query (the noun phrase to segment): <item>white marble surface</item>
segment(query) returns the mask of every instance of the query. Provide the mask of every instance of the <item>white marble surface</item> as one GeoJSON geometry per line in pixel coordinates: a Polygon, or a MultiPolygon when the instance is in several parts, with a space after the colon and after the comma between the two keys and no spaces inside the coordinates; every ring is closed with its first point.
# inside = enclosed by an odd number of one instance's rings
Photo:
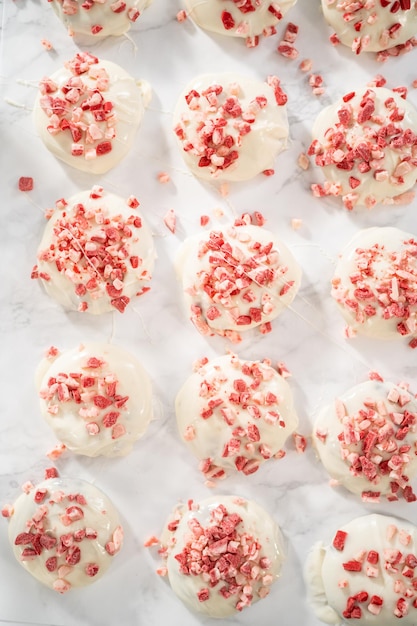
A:
{"type": "MultiPolygon", "coordinates": [[[[178,601],[164,580],[157,577],[155,556],[142,545],[150,534],[158,534],[170,509],[180,500],[204,498],[208,493],[194,461],[187,453],[177,433],[172,403],[195,358],[223,353],[231,345],[202,338],[186,318],[172,263],[182,239],[200,229],[200,214],[214,215],[215,209],[222,208],[225,220],[245,211],[261,210],[267,218],[267,225],[286,241],[304,269],[301,292],[270,333],[236,348],[241,357],[283,360],[292,372],[291,382],[300,419],[299,432],[308,435],[319,407],[350,386],[365,379],[372,368],[393,381],[415,378],[417,353],[401,342],[381,343],[363,339],[347,342],[343,337],[343,322],[329,295],[329,284],[338,250],[360,227],[391,224],[417,233],[416,205],[350,214],[333,201],[314,200],[308,186],[320,174],[297,168],[297,155],[309,145],[311,124],[317,112],[334,98],[383,72],[390,86],[411,85],[415,72],[417,51],[380,66],[372,56],[356,58],[346,49],[332,47],[327,40],[330,30],[322,19],[319,0],[299,0],[271,39],[263,39],[257,49],[247,49],[242,41],[206,34],[188,20],[180,25],[175,18],[182,0],[156,0],[132,28],[129,38],[110,39],[89,47],[95,54],[119,63],[135,76],[146,79],[153,85],[153,99],[129,156],[114,170],[93,180],[122,195],[136,194],[155,235],[158,257],[151,291],[122,316],[115,312],[99,318],[64,311],[29,277],[44,224],[42,211],[58,198],[92,186],[93,179],[54,160],[34,132],[31,111],[38,81],[73,56],[77,48],[45,0],[4,0],[1,56],[1,215],[0,242],[2,253],[0,303],[1,358],[0,503],[14,501],[24,480],[41,481],[44,468],[51,465],[45,454],[56,442],[41,417],[34,385],[34,371],[47,346],[70,348],[85,340],[109,340],[131,350],[149,371],[154,387],[155,420],[129,456],[122,459],[90,459],[65,455],[56,463],[62,475],[74,475],[96,482],[118,505],[126,530],[125,547],[106,576],[92,587],[61,596],[41,586],[16,563],[7,541],[7,520],[0,521],[0,623],[56,625],[196,626],[215,622],[192,614],[178,601]],[[181,87],[199,72],[228,69],[261,78],[277,73],[288,96],[291,145],[277,160],[275,176],[231,186],[227,199],[186,172],[171,130],[171,113],[181,87]],[[313,70],[323,74],[326,93],[315,98],[296,62],[278,56],[275,49],[289,19],[301,26],[297,44],[301,58],[312,58],[313,70]],[[179,218],[175,236],[165,228],[162,216],[173,207],[179,218]],[[35,187],[28,195],[17,190],[19,176],[33,176],[35,187]],[[156,180],[159,171],[168,172],[173,180],[164,186],[156,180]],[[303,219],[303,227],[295,232],[291,227],[291,217],[303,219]],[[55,51],[46,52],[39,41],[43,38],[51,40],[55,51]]],[[[415,521],[417,504],[365,505],[343,492],[332,489],[310,446],[304,455],[297,455],[291,443],[284,460],[267,463],[251,477],[230,477],[217,487],[219,493],[233,493],[254,498],[278,520],[288,543],[288,557],[281,577],[268,598],[228,621],[232,624],[319,626],[307,604],[302,569],[309,546],[320,538],[330,539],[339,524],[368,511],[389,512],[415,521]]],[[[409,99],[417,106],[417,92],[410,89],[409,99]]]]}

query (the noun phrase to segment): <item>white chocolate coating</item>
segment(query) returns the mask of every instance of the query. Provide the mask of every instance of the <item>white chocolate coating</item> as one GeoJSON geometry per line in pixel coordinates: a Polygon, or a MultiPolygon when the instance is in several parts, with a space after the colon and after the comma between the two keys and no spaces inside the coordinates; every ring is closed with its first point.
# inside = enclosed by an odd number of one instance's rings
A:
{"type": "MultiPolygon", "coordinates": [[[[286,108],[285,104],[278,104],[273,88],[267,83],[231,73],[201,75],[192,80],[180,95],[173,115],[174,129],[182,155],[187,166],[195,176],[204,180],[231,181],[249,180],[264,171],[273,168],[275,157],[286,148],[289,131],[286,108]],[[231,106],[230,113],[226,111],[229,102],[231,106]],[[212,93],[214,88],[219,93],[212,93]],[[205,97],[206,90],[210,91],[205,97]]],[[[278,81],[279,94],[282,93],[278,81]]]]}
{"type": "Polygon", "coordinates": [[[337,549],[333,544],[325,546],[321,543],[314,545],[307,561],[305,575],[312,606],[317,617],[324,622],[331,624],[347,624],[352,622],[360,626],[375,624],[377,626],[393,626],[400,618],[403,625],[414,626],[417,620],[417,607],[413,606],[417,593],[412,583],[414,567],[409,567],[407,563],[414,565],[417,548],[417,528],[411,523],[394,517],[374,514],[357,518],[342,526],[339,530],[347,533],[343,550],[337,549]],[[348,571],[342,565],[350,561],[360,561],[360,571],[348,571]],[[378,556],[378,563],[374,563],[375,552],[378,556]],[[398,555],[399,563],[393,563],[398,555]],[[353,609],[356,613],[348,617],[353,609]]]}
{"type": "Polygon", "coordinates": [[[67,351],[52,361],[44,359],[38,368],[36,384],[40,397],[41,413],[58,438],[67,448],[76,453],[92,457],[100,455],[111,457],[125,455],[130,452],[135,441],[144,434],[152,417],[152,391],[150,379],[141,364],[129,353],[123,349],[109,344],[88,343],[67,351]]]}
{"type": "Polygon", "coordinates": [[[415,194],[404,195],[415,185],[417,177],[417,110],[397,92],[381,87],[357,89],[352,97],[348,94],[333,104],[323,109],[316,119],[312,130],[313,142],[310,153],[315,155],[316,164],[320,166],[326,179],[333,187],[330,195],[342,196],[346,208],[351,209],[356,205],[371,208],[377,203],[389,204],[410,202],[415,194]]]}
{"type": "Polygon", "coordinates": [[[415,236],[393,227],[374,227],[357,232],[340,253],[332,282],[332,296],[336,301],[344,318],[352,331],[378,339],[393,339],[405,336],[412,338],[417,336],[417,240],[415,236]]]}
{"type": "Polygon", "coordinates": [[[47,293],[67,309],[85,311],[94,314],[100,314],[117,309],[122,313],[132,297],[148,290],[154,265],[155,253],[152,235],[138,210],[129,206],[129,201],[99,190],[99,197],[91,197],[96,195],[94,188],[90,191],[83,191],[71,197],[65,206],[55,209],[47,224],[38,251],[38,262],[31,276],[41,279],[47,293]]]}
{"type": "Polygon", "coordinates": [[[105,173],[119,163],[128,153],[133,143],[135,135],[144,114],[145,107],[149,103],[151,90],[148,83],[135,80],[124,69],[112,62],[100,60],[88,53],[79,53],[73,59],[40,83],[40,90],[35,101],[34,112],[34,122],[38,133],[47,148],[58,158],[74,168],[94,174],[105,173]]]}
{"type": "Polygon", "coordinates": [[[195,456],[204,462],[201,466],[206,476],[218,475],[219,468],[228,471],[237,469],[247,475],[256,471],[261,463],[275,455],[282,447],[286,440],[296,428],[298,423],[290,387],[284,378],[268,364],[260,361],[244,361],[231,353],[202,363],[183,385],[177,395],[175,406],[178,426],[181,437],[195,456]]]}
{"type": "Polygon", "coordinates": [[[123,530],[120,524],[117,511],[106,495],[93,485],[79,479],[51,478],[40,483],[29,492],[21,494],[14,504],[14,511],[9,521],[9,537],[15,557],[28,572],[43,584],[61,593],[68,591],[73,587],[82,587],[99,579],[106,571],[110,565],[113,557],[121,548],[123,539],[123,530]],[[26,538],[21,533],[30,533],[41,536],[42,543],[30,543],[30,537],[26,538]],[[39,503],[35,501],[36,494],[40,495],[39,503]]]}
{"type": "Polygon", "coordinates": [[[352,493],[363,494],[365,501],[369,492],[384,495],[395,500],[401,493],[403,485],[407,487],[404,496],[412,498],[412,480],[417,473],[417,400],[406,388],[391,383],[371,380],[355,386],[337,398],[334,404],[323,408],[317,417],[313,432],[313,441],[320,459],[330,476],[352,493]]]}
{"type": "Polygon", "coordinates": [[[120,36],[129,30],[132,23],[136,21],[142,12],[151,4],[153,0],[121,0],[117,1],[109,0],[92,0],[87,2],[83,0],[51,0],[50,4],[69,32],[75,36],[81,35],[95,38],[103,38],[109,36],[120,36]]]}
{"type": "Polygon", "coordinates": [[[218,334],[239,341],[239,332],[260,326],[261,332],[270,332],[265,327],[267,323],[276,318],[286,306],[290,305],[298,290],[301,279],[301,270],[288,248],[271,232],[261,227],[252,225],[225,227],[220,231],[213,231],[189,238],[184,242],[177,259],[177,272],[182,282],[187,308],[191,314],[191,319],[202,334],[218,334]]]}
{"type": "MultiPolygon", "coordinates": [[[[185,506],[177,509],[169,521],[177,529],[173,530],[165,529],[161,541],[166,556],[169,581],[174,592],[190,609],[215,618],[222,618],[232,615],[267,595],[271,584],[279,577],[284,558],[283,539],[279,527],[266,511],[254,502],[233,496],[210,497],[188,510],[185,506]],[[202,571],[188,574],[181,573],[181,564],[175,557],[182,553],[193,537],[201,545],[205,545],[204,552],[211,555],[214,567],[212,577],[217,578],[222,563],[228,563],[229,555],[231,560],[236,557],[235,567],[230,568],[230,580],[225,580],[225,572],[212,586],[206,579],[202,571]],[[222,526],[230,515],[237,516],[241,519],[228,534],[220,532],[220,542],[229,545],[219,553],[213,543],[213,538],[207,542],[204,531],[218,525],[222,526]],[[246,535],[247,547],[256,542],[261,545],[252,555],[243,553],[241,542],[242,535],[246,535]],[[208,589],[209,597],[201,602],[197,594],[203,589],[208,589]],[[221,593],[222,588],[229,589],[232,584],[236,585],[235,589],[228,596],[221,593]],[[237,542],[234,549],[230,543],[237,542]],[[245,584],[251,588],[244,591],[245,584]],[[253,599],[247,597],[253,594],[253,599]]],[[[192,573],[195,567],[189,563],[192,573]]]]}
{"type": "Polygon", "coordinates": [[[339,40],[358,54],[362,52],[381,51],[404,43],[417,34],[417,11],[414,0],[402,0],[402,5],[411,7],[404,11],[395,0],[353,0],[321,0],[324,17],[334,30],[339,40]]]}
{"type": "Polygon", "coordinates": [[[201,28],[224,35],[238,37],[251,37],[263,34],[263,32],[276,26],[291,7],[295,4],[297,0],[282,0],[278,3],[274,3],[270,0],[246,0],[239,9],[238,3],[232,0],[185,0],[185,4],[192,18],[201,28]]]}

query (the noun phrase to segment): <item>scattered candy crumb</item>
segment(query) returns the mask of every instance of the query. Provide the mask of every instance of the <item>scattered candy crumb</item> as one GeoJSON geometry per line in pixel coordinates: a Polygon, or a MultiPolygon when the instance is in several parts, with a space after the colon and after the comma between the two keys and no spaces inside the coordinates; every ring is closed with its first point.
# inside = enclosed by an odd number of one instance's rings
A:
{"type": "Polygon", "coordinates": [[[167,213],[165,214],[164,218],[164,222],[166,226],[172,233],[176,233],[176,215],[174,210],[173,209],[169,209],[167,213]]]}
{"type": "Polygon", "coordinates": [[[298,157],[297,162],[298,166],[305,171],[309,168],[310,164],[310,160],[306,154],[302,152],[298,157]]]}
{"type": "Polygon", "coordinates": [[[160,172],[157,177],[159,182],[163,184],[169,183],[171,179],[169,174],[165,172],[160,172]]]}
{"type": "Polygon", "coordinates": [[[187,13],[185,10],[181,10],[177,13],[176,18],[179,23],[183,22],[188,18],[187,13]]]}
{"type": "Polygon", "coordinates": [[[48,51],[50,51],[54,49],[53,45],[52,44],[49,40],[45,39],[41,39],[41,44],[44,49],[48,51]]]}
{"type": "Polygon", "coordinates": [[[19,178],[18,185],[19,190],[24,192],[33,190],[34,182],[32,177],[23,177],[23,176],[19,178]]]}
{"type": "Polygon", "coordinates": [[[51,460],[55,460],[62,456],[66,449],[66,446],[63,444],[59,444],[56,446],[45,455],[51,460]]]}

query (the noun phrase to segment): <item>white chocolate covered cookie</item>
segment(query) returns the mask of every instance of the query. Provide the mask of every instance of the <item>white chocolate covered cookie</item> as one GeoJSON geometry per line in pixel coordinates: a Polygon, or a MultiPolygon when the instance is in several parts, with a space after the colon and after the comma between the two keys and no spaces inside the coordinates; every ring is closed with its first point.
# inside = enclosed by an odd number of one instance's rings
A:
{"type": "Polygon", "coordinates": [[[266,0],[185,0],[186,6],[192,19],[203,29],[223,35],[245,38],[248,46],[252,47],[258,45],[259,35],[269,36],[276,33],[276,26],[288,11],[296,2],[296,0],[282,0],[278,3],[266,0]]]}
{"type": "Polygon", "coordinates": [[[190,82],[179,97],[174,113],[174,129],[182,155],[186,164],[193,174],[199,178],[211,181],[241,181],[250,179],[262,172],[271,173],[276,156],[286,148],[289,131],[286,108],[287,99],[280,86],[279,79],[270,76],[269,83],[230,73],[200,75],[190,82]]]}
{"type": "Polygon", "coordinates": [[[280,451],[286,440],[296,429],[298,421],[293,404],[291,389],[285,379],[267,362],[241,360],[233,353],[210,360],[203,359],[178,392],[175,407],[180,435],[191,451],[200,461],[200,468],[207,479],[223,477],[230,470],[237,470],[246,475],[254,473],[264,461],[271,458],[280,451]]]}
{"type": "Polygon", "coordinates": [[[324,17],[334,30],[337,40],[349,47],[357,54],[364,52],[376,52],[386,50],[405,43],[417,34],[417,9],[414,0],[321,0],[324,17]]]}
{"type": "Polygon", "coordinates": [[[241,340],[241,332],[257,327],[265,334],[271,330],[271,320],[275,319],[293,300],[299,288],[301,279],[301,270],[288,248],[271,232],[261,227],[252,225],[241,225],[228,227],[189,238],[184,242],[177,260],[177,272],[181,280],[187,307],[191,320],[202,334],[209,335],[216,334],[227,337],[235,343],[241,340]]]}
{"type": "Polygon", "coordinates": [[[78,52],[76,56],[49,77],[43,78],[40,82],[39,92],[35,102],[34,119],[36,129],[45,146],[58,158],[74,168],[94,174],[105,173],[119,163],[127,154],[132,146],[135,135],[151,97],[151,91],[148,83],[139,81],[133,78],[121,67],[112,62],[101,60],[87,52],[78,52]]]}
{"type": "Polygon", "coordinates": [[[384,496],[390,501],[395,501],[401,496],[410,503],[417,500],[412,488],[412,480],[417,473],[417,401],[405,384],[401,386],[379,380],[371,380],[355,386],[337,398],[333,404],[322,409],[317,417],[313,432],[313,440],[320,459],[333,480],[355,494],[360,494],[365,502],[379,502],[380,496],[384,496]]]}
{"type": "Polygon", "coordinates": [[[100,455],[112,457],[125,455],[130,452],[135,441],[144,434],[152,417],[152,392],[150,380],[142,365],[129,353],[123,349],[109,344],[87,343],[76,348],[42,361],[38,369],[36,382],[40,398],[41,413],[58,438],[68,449],[78,454],[94,457],[100,455]]]}
{"type": "Polygon", "coordinates": [[[332,282],[331,293],[348,325],[347,336],[358,333],[378,339],[391,339],[403,336],[410,338],[409,345],[415,348],[417,341],[417,240],[414,235],[392,227],[374,227],[359,231],[343,249],[339,256],[332,282]]]}
{"type": "Polygon", "coordinates": [[[118,36],[127,32],[131,26],[140,16],[143,11],[151,4],[152,0],[50,0],[53,9],[67,28],[70,35],[76,37],[80,35],[95,38],[103,38],[109,36],[118,36]]]}
{"type": "MultiPolygon", "coordinates": [[[[42,583],[60,593],[64,593],[75,587],[85,586],[98,580],[110,566],[113,556],[119,552],[123,542],[123,530],[116,510],[106,495],[96,487],[82,480],[76,479],[51,477],[35,486],[30,484],[25,486],[25,491],[14,503],[9,521],[9,537],[16,559],[29,573],[42,583]]],[[[55,472],[49,472],[53,477],[55,472]]]]}
{"type": "Polygon", "coordinates": [[[305,574],[311,603],[317,617],[327,624],[348,624],[353,623],[359,626],[393,626],[397,621],[408,626],[414,626],[417,621],[417,592],[415,582],[415,569],[417,565],[417,528],[411,523],[395,517],[373,514],[357,518],[339,528],[335,534],[331,545],[324,545],[320,542],[313,546],[306,565],[305,574]]]}
{"type": "Polygon", "coordinates": [[[50,216],[38,249],[37,262],[32,272],[32,278],[41,279],[47,293],[67,309],[96,314],[101,314],[115,309],[123,312],[133,296],[148,292],[154,264],[155,254],[152,234],[137,209],[139,202],[132,196],[125,200],[96,186],[90,191],[80,192],[67,200],[61,199],[50,216]]]}
{"type": "Polygon", "coordinates": [[[322,110],[315,121],[312,132],[313,140],[308,153],[314,157],[315,164],[321,168],[326,180],[325,185],[317,184],[312,185],[313,194],[318,197],[330,195],[341,197],[346,208],[351,211],[355,206],[365,206],[370,209],[377,204],[404,204],[412,201],[415,193],[411,191],[417,179],[417,110],[402,97],[405,93],[381,87],[362,88],[344,95],[340,100],[322,110]]]}
{"type": "Polygon", "coordinates": [[[284,557],[283,540],[279,527],[266,511],[254,502],[234,496],[219,496],[209,498],[188,508],[184,506],[177,509],[168,521],[161,540],[162,554],[165,558],[169,583],[176,594],[190,609],[215,618],[223,618],[234,614],[267,596],[271,586],[279,576],[284,557]]]}

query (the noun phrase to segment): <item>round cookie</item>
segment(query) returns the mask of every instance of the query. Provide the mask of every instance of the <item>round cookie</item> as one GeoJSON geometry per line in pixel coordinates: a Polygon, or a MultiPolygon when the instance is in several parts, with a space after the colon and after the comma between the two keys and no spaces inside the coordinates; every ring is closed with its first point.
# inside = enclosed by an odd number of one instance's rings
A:
{"type": "Polygon", "coordinates": [[[168,521],[161,540],[162,548],[161,553],[166,560],[167,573],[171,587],[176,594],[190,609],[215,618],[221,618],[233,615],[268,595],[271,586],[279,576],[284,557],[282,534],[277,524],[264,509],[252,501],[230,495],[209,498],[189,507],[184,506],[177,509],[168,521]]]}
{"type": "Polygon", "coordinates": [[[331,293],[348,325],[347,334],[351,336],[358,333],[377,339],[392,339],[404,336],[410,338],[409,346],[414,347],[417,343],[417,240],[415,236],[393,227],[374,227],[357,232],[340,253],[333,278],[331,293]]]}
{"type": "Polygon", "coordinates": [[[191,320],[202,334],[209,335],[216,334],[227,337],[235,343],[241,340],[241,332],[257,327],[265,334],[271,330],[271,320],[275,319],[293,300],[299,288],[301,280],[301,270],[291,253],[281,241],[271,232],[261,227],[252,225],[241,225],[228,227],[189,238],[183,244],[177,259],[177,271],[182,283],[187,308],[191,320]]]}
{"type": "Polygon", "coordinates": [[[321,0],[324,17],[329,24],[335,30],[336,40],[351,48],[357,54],[364,52],[373,52],[382,51],[405,43],[417,34],[417,9],[413,0],[321,0]]]}
{"type": "Polygon", "coordinates": [[[287,99],[280,86],[279,80],[275,77],[270,77],[269,84],[251,78],[229,73],[199,75],[190,82],[180,95],[174,113],[174,129],[182,155],[187,166],[195,176],[207,181],[242,181],[251,179],[261,172],[269,172],[273,168],[275,157],[286,148],[289,129],[285,104],[287,99]]]}
{"type": "Polygon", "coordinates": [[[332,479],[353,493],[360,494],[365,502],[379,502],[380,496],[384,496],[390,501],[395,501],[401,496],[410,503],[417,500],[410,483],[417,473],[417,401],[404,384],[400,386],[378,380],[371,380],[355,386],[337,398],[333,404],[325,407],[321,410],[316,420],[313,432],[313,441],[319,457],[332,479]]]}
{"type": "Polygon", "coordinates": [[[151,97],[151,91],[148,83],[135,80],[124,69],[112,62],[101,60],[87,52],[78,52],[75,57],[50,76],[42,79],[40,85],[34,108],[34,123],[39,136],[50,152],[67,164],[77,169],[95,174],[102,174],[114,167],[127,155],[133,143],[135,135],[151,97]]]}
{"type": "Polygon", "coordinates": [[[390,90],[383,87],[357,89],[347,94],[333,104],[323,109],[319,114],[314,124],[312,134],[313,140],[308,153],[314,157],[316,165],[321,167],[327,182],[323,185],[313,184],[313,194],[319,197],[328,195],[341,196],[345,207],[350,210],[357,206],[364,206],[371,208],[378,203],[387,204],[411,202],[415,194],[408,191],[415,185],[417,174],[417,110],[402,97],[403,91],[390,90]]]}
{"type": "Polygon", "coordinates": [[[352,622],[359,626],[393,626],[400,618],[403,625],[414,626],[417,620],[417,592],[415,584],[415,569],[417,565],[417,527],[413,524],[395,517],[373,514],[357,518],[339,528],[335,534],[331,545],[324,545],[320,542],[313,546],[307,562],[305,572],[310,599],[316,616],[325,623],[334,624],[347,624],[352,622]]]}
{"type": "Polygon", "coordinates": [[[133,296],[141,295],[150,289],[149,285],[154,265],[155,253],[152,235],[137,208],[140,203],[132,196],[125,200],[96,186],[90,191],[83,191],[66,200],[59,200],[46,225],[37,255],[37,265],[33,268],[32,277],[41,280],[48,294],[60,303],[65,309],[100,314],[115,310],[123,312],[133,296]]]}
{"type": "Polygon", "coordinates": [[[152,2],[151,0],[49,0],[55,12],[67,28],[70,35],[75,37],[82,36],[90,36],[96,38],[103,38],[109,36],[118,36],[126,33],[141,14],[152,2]]]}
{"type": "Polygon", "coordinates": [[[26,490],[14,503],[9,521],[9,538],[16,559],[28,572],[43,584],[60,593],[64,593],[75,587],[81,587],[91,584],[103,576],[111,564],[113,556],[120,550],[123,540],[123,530],[116,510],[106,495],[90,483],[77,479],[52,477],[35,486],[26,484],[26,490]]]}
{"type": "Polygon", "coordinates": [[[101,455],[111,457],[125,455],[130,452],[135,441],[144,434],[152,417],[152,390],[149,377],[139,362],[130,354],[121,348],[109,344],[93,343],[89,342],[76,348],[57,355],[52,359],[44,359],[38,368],[36,381],[40,399],[41,413],[58,438],[68,449],[76,453],[92,457],[101,455]]]}
{"type": "Polygon", "coordinates": [[[268,362],[242,360],[232,353],[209,360],[203,359],[178,392],[175,404],[177,423],[181,437],[191,451],[200,461],[200,468],[207,479],[223,477],[227,471],[237,470],[246,475],[254,473],[262,463],[279,452],[286,440],[296,429],[298,422],[289,385],[268,362]]]}
{"type": "Polygon", "coordinates": [[[246,38],[248,45],[252,46],[258,44],[258,35],[272,35],[276,33],[276,26],[291,7],[295,4],[297,0],[281,0],[277,3],[266,0],[211,0],[207,1],[195,0],[185,0],[186,7],[194,21],[203,29],[223,35],[246,38]]]}

